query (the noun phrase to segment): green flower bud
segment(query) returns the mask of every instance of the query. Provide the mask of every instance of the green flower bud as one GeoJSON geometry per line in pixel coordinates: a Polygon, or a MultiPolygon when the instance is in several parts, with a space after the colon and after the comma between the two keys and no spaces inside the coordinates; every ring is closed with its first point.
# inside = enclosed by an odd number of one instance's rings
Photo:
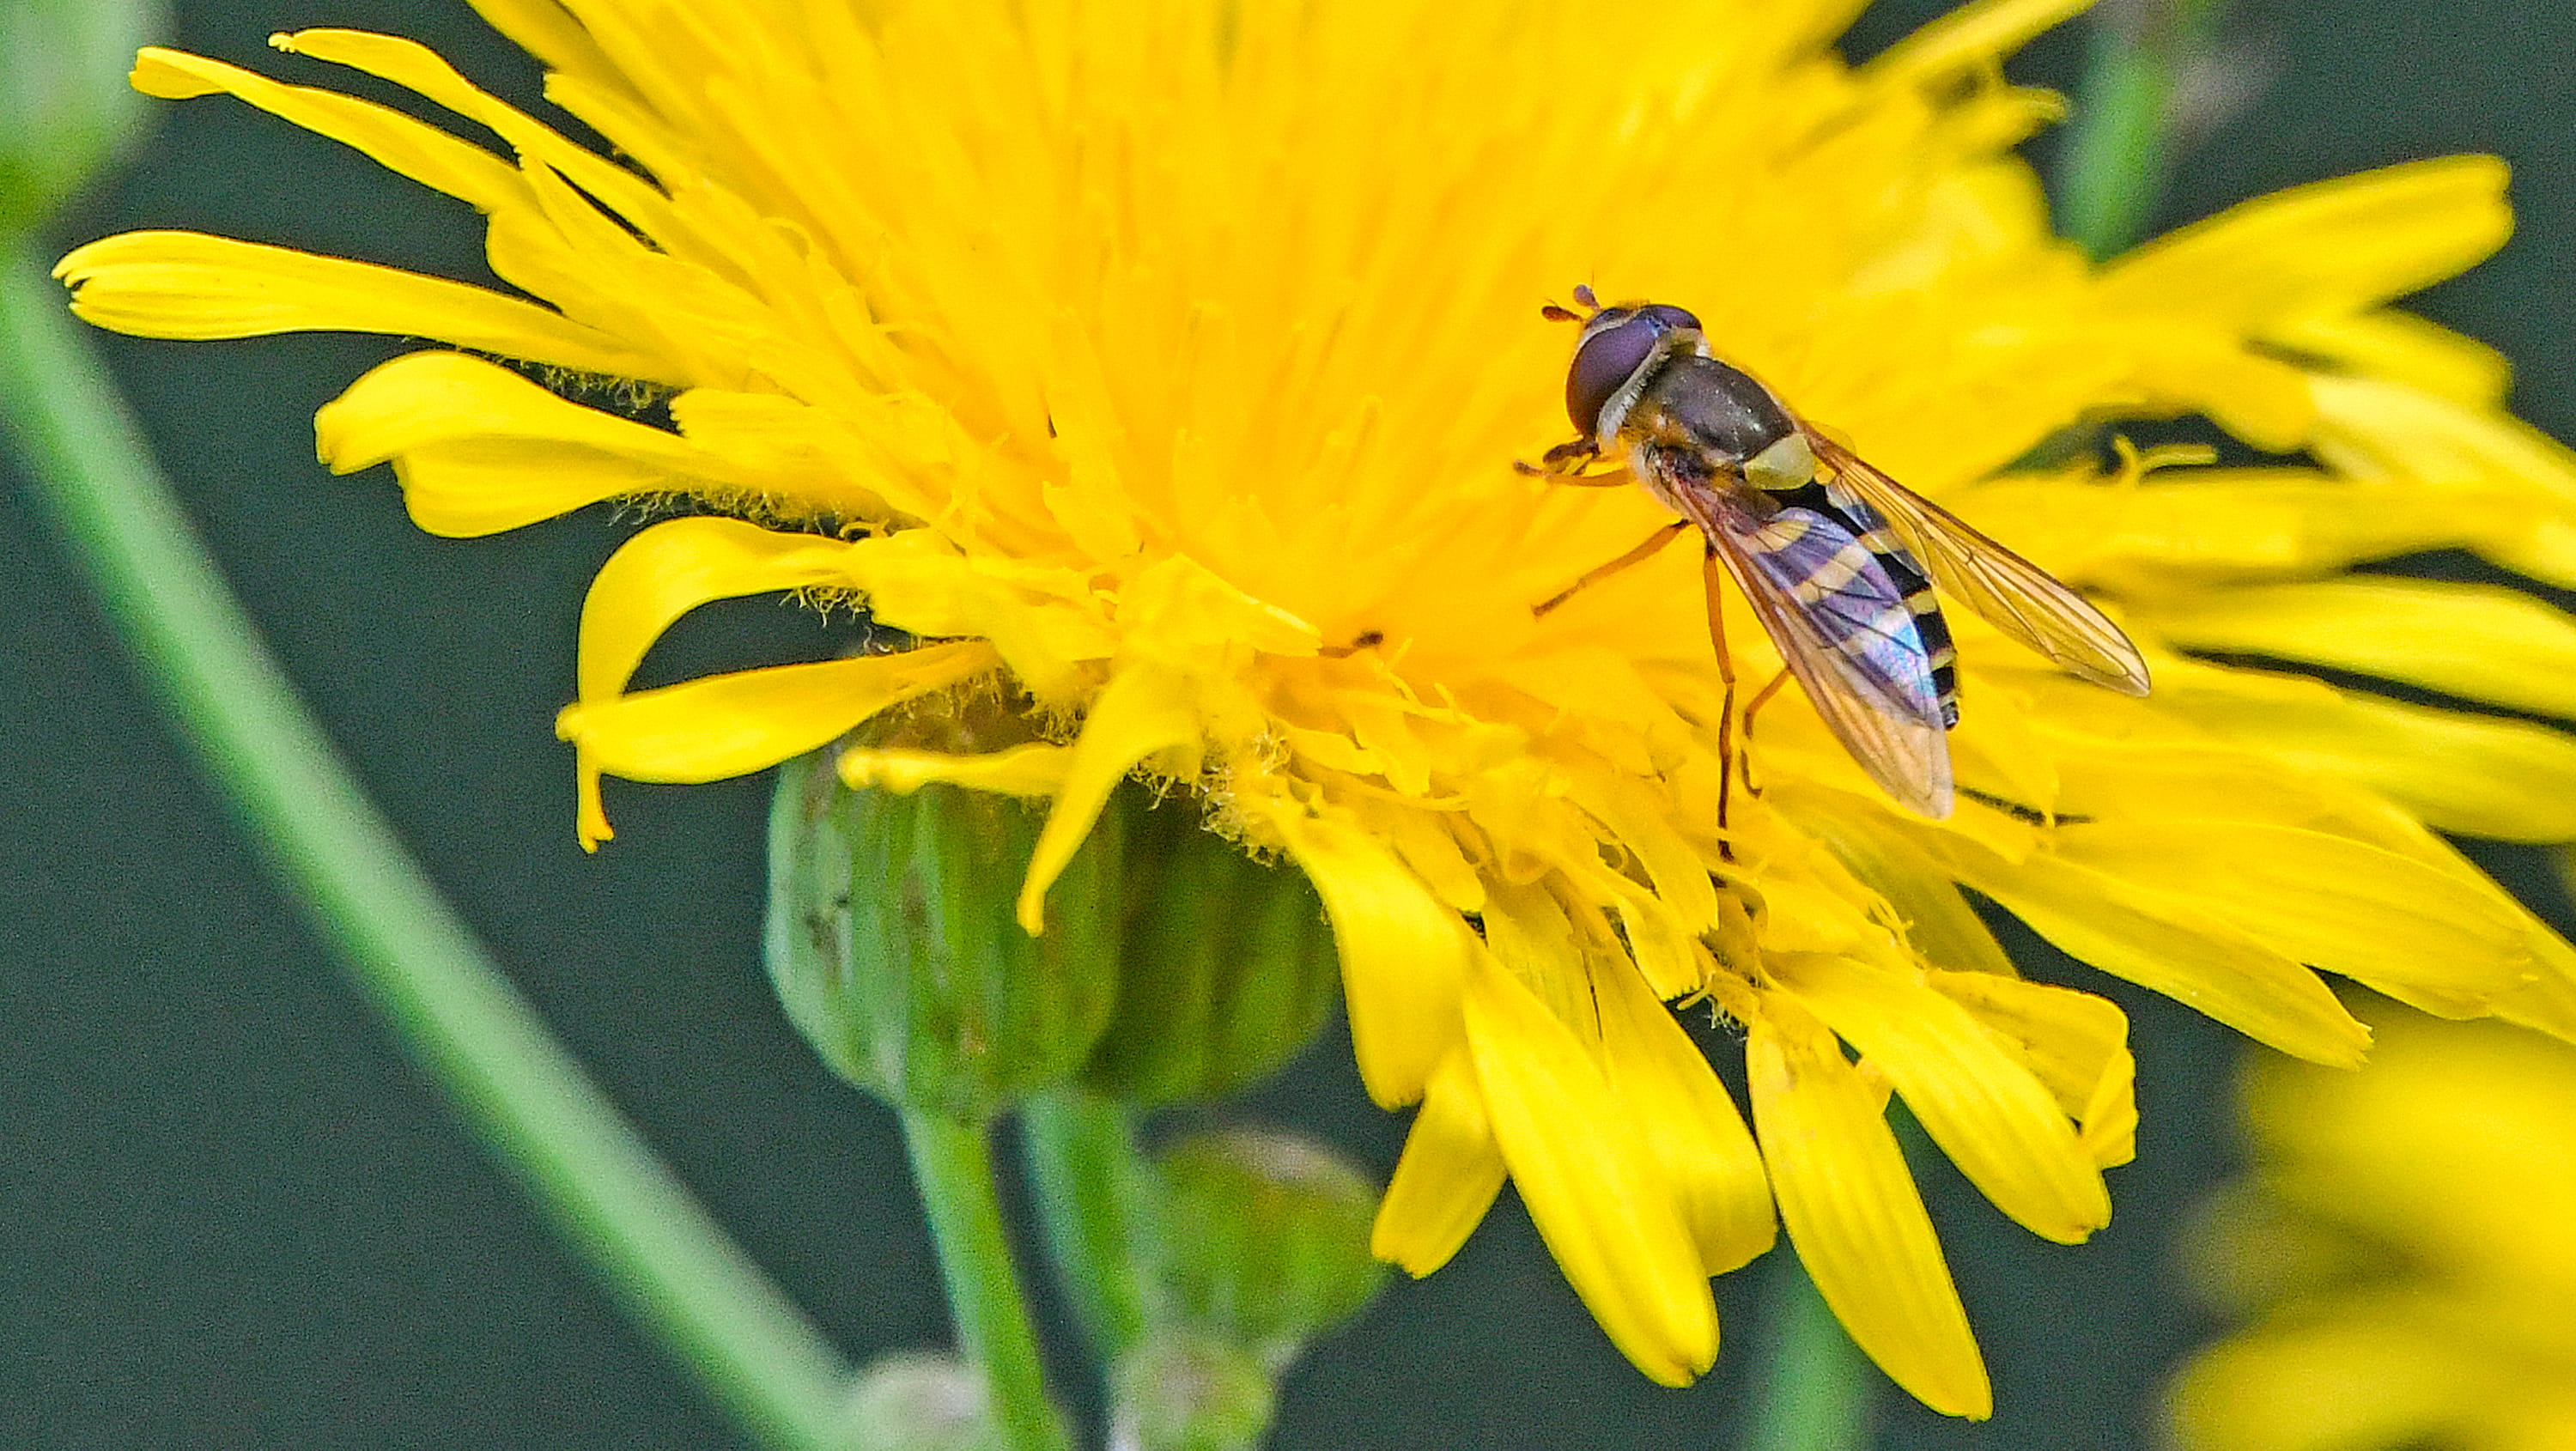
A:
{"type": "Polygon", "coordinates": [[[897,1352],[877,1358],[861,1370],[851,1392],[852,1445],[878,1451],[1004,1451],[1004,1440],[990,1413],[989,1398],[984,1377],[958,1357],[936,1352],[897,1352]]]}
{"type": "Polygon", "coordinates": [[[124,80],[138,48],[168,26],[167,6],[151,0],[0,0],[0,235],[36,226],[140,130],[148,105],[124,80]]]}
{"type": "Polygon", "coordinates": [[[1174,1322],[1253,1353],[1273,1368],[1284,1368],[1304,1341],[1358,1312],[1382,1287],[1388,1270],[1369,1253],[1370,1231],[1379,1196],[1366,1177],[1327,1148],[1299,1136],[1235,1128],[1182,1138],[1158,1156],[1161,1186],[1159,1278],[1174,1322]]]}
{"type": "MultiPolygon", "coordinates": [[[[783,766],[771,815],[767,958],[771,977],[790,1018],[836,1073],[898,1106],[978,1122],[1081,1068],[1108,1020],[1116,989],[1117,820],[1107,815],[1048,893],[1047,930],[1033,939],[1016,923],[1013,905],[1044,817],[1043,805],[938,784],[907,794],[843,788],[827,751],[783,766]]],[[[964,727],[933,720],[930,727],[954,735],[964,727]]]]}
{"type": "Polygon", "coordinates": [[[1248,1352],[1218,1342],[1195,1338],[1152,1339],[1120,1359],[1111,1376],[1111,1423],[1108,1444],[1119,1451],[1246,1451],[1261,1444],[1275,1415],[1276,1393],[1271,1373],[1248,1352]]]}
{"type": "Polygon", "coordinates": [[[1143,793],[1130,790],[1111,809],[1126,816],[1121,979],[1115,1017],[1083,1075],[1087,1086],[1104,1096],[1142,1105],[1216,1099],[1268,1076],[1313,1038],[1332,1008],[1338,987],[1338,960],[1319,898],[1294,867],[1259,862],[1204,828],[1192,803],[1176,800],[1147,807],[1143,793]]]}

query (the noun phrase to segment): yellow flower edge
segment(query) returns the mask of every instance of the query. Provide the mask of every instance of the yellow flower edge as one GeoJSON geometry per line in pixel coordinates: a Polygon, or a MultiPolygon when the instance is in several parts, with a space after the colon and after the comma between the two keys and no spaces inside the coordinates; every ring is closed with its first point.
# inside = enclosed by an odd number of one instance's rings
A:
{"type": "MultiPolygon", "coordinates": [[[[1830,50],[1840,6],[1672,0],[1629,18],[1653,46],[1620,46],[1582,6],[1478,14],[1426,3],[744,5],[719,24],[678,3],[487,0],[477,8],[548,66],[547,97],[609,141],[614,160],[491,98],[409,40],[317,29],[272,44],[395,83],[499,140],[497,151],[367,102],[164,49],[141,54],[135,85],[171,99],[225,93],[346,144],[487,214],[491,268],[517,295],[224,238],[146,231],[90,243],[60,264],[82,317],[152,337],[357,329],[436,341],[365,374],[316,419],[322,461],[346,473],[389,461],[424,529],[478,536],[606,500],[694,500],[716,512],[651,524],[601,570],[584,605],[577,698],[557,723],[578,754],[583,843],[609,836],[599,777],[700,782],[762,769],[935,691],[1015,692],[1051,729],[1001,757],[846,751],[853,784],[946,782],[1053,799],[1022,903],[1026,924],[1117,780],[1138,772],[1198,792],[1214,829],[1299,864],[1332,918],[1361,1076],[1381,1104],[1421,1106],[1376,1227],[1378,1253],[1422,1275],[1454,1253],[1508,1177],[1611,1339],[1654,1379],[1685,1383],[1718,1353],[1709,1280],[1771,1247],[1776,1214],[1857,1342],[1925,1404],[1968,1417],[1992,1408],[1982,1359],[1884,1111],[1893,1093],[1997,1207],[2046,1239],[2077,1242],[2109,1218],[2102,1173],[2134,1152],[2126,1021],[2102,999],[2017,977],[1969,900],[1982,894],[2076,956],[2306,1059],[2357,1064],[2369,1037],[2316,976],[2336,972],[2438,1015],[2494,1014],[2576,1035],[2576,954],[2436,834],[2576,839],[2576,742],[2542,724],[2396,701],[2299,676],[2303,662],[2541,714],[2562,714],[2576,623],[2509,590],[2350,574],[2356,563],[2449,547],[2576,587],[2576,458],[2505,414],[2495,355],[2386,304],[2480,259],[2509,233],[2502,164],[2474,156],[2407,165],[2263,198],[2097,268],[2050,234],[2037,182],[2010,150],[2059,104],[1999,80],[1999,58],[2080,5],[1983,0],[1854,69],[1830,50]],[[1976,619],[1956,615],[1965,715],[1951,742],[1970,801],[1936,824],[1885,802],[1793,691],[1765,709],[1725,843],[1717,830],[1719,683],[1689,552],[1675,549],[1535,619],[1529,609],[1662,522],[1639,492],[1552,488],[1510,468],[1559,439],[1567,335],[1536,304],[1582,282],[1689,306],[1738,361],[1889,471],[2100,599],[2151,657],[2155,694],[2130,700],[2056,674],[1976,619]],[[783,590],[858,603],[926,648],[628,689],[652,641],[699,604],[783,590]],[[2299,464],[2218,469],[2163,456],[2029,473],[2007,468],[2071,423],[2196,413],[2299,464]],[[1665,1006],[1703,1000],[1743,1034],[1752,1126],[1665,1006]],[[611,380],[668,398],[667,429],[567,397],[567,379],[611,380]]],[[[1738,673],[1767,681],[1778,656],[1730,600],[1738,673]]]]}

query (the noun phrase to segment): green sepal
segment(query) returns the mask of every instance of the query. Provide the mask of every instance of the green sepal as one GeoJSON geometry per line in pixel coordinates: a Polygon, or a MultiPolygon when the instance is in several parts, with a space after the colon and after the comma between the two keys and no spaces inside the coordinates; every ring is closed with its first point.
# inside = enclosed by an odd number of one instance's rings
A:
{"type": "Polygon", "coordinates": [[[1118,1360],[1111,1372],[1110,1446],[1137,1451],[1249,1451],[1262,1443],[1276,1414],[1276,1386],[1272,1372],[1246,1350],[1199,1336],[1151,1338],[1118,1360]]]}
{"type": "Polygon", "coordinates": [[[1117,819],[1107,814],[1048,892],[1048,929],[1033,939],[1014,920],[1014,902],[1045,815],[1044,803],[932,784],[908,794],[844,788],[826,751],[783,765],[772,809],[766,958],[773,983],[791,1020],[836,1074],[899,1106],[979,1122],[1080,1069],[1109,1019],[1117,982],[1115,882],[1119,852],[1117,819]]]}
{"type": "Polygon", "coordinates": [[[1142,1106],[1218,1099],[1269,1076],[1314,1038],[1332,1009],[1338,989],[1338,960],[1319,898],[1301,874],[1287,865],[1258,861],[1204,827],[1194,803],[1175,799],[1149,805],[1144,793],[1129,787],[1104,814],[1125,817],[1121,981],[1115,1014],[1083,1074],[1084,1085],[1103,1096],[1142,1106]]]}
{"type": "Polygon", "coordinates": [[[881,1355],[860,1370],[851,1389],[851,1446],[872,1451],[1004,1451],[1004,1441],[992,1415],[984,1376],[959,1357],[939,1352],[905,1351],[881,1355]]]}
{"type": "Polygon", "coordinates": [[[1384,1285],[1388,1269],[1370,1253],[1370,1233],[1379,1195],[1366,1176],[1322,1144],[1291,1134],[1245,1129],[1200,1132],[1177,1140],[1157,1156],[1159,1253],[1154,1262],[1168,1324],[1250,1351],[1275,1370],[1285,1368],[1305,1341],[1359,1312],[1384,1285]]]}

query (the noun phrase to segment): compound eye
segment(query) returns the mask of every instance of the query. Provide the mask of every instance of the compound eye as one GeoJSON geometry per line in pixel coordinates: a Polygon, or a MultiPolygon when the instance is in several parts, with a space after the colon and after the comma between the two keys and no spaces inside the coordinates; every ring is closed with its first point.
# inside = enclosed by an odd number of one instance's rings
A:
{"type": "Polygon", "coordinates": [[[1654,304],[1638,309],[1638,316],[1655,320],[1665,329],[1687,329],[1695,331],[1704,331],[1699,319],[1693,314],[1682,308],[1670,305],[1654,304]]]}
{"type": "Polygon", "coordinates": [[[1678,310],[1657,308],[1634,312],[1606,311],[1594,319],[1572,360],[1566,386],[1566,408],[1575,427],[1587,438],[1596,435],[1602,408],[1648,357],[1657,338],[1670,325],[1651,313],[1678,310]]]}

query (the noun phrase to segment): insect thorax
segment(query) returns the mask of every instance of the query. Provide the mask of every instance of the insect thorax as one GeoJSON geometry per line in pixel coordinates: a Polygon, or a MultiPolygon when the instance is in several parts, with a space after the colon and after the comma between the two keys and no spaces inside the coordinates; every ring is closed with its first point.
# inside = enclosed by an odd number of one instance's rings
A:
{"type": "MultiPolygon", "coordinates": [[[[1761,383],[1739,370],[1714,358],[1684,354],[1672,357],[1644,387],[1626,422],[1628,430],[1670,447],[1690,447],[1706,453],[1714,463],[1737,469],[1785,440],[1801,436],[1794,420],[1761,383]]],[[[1804,477],[1779,482],[1792,488],[1807,481],[1804,477]]]]}

